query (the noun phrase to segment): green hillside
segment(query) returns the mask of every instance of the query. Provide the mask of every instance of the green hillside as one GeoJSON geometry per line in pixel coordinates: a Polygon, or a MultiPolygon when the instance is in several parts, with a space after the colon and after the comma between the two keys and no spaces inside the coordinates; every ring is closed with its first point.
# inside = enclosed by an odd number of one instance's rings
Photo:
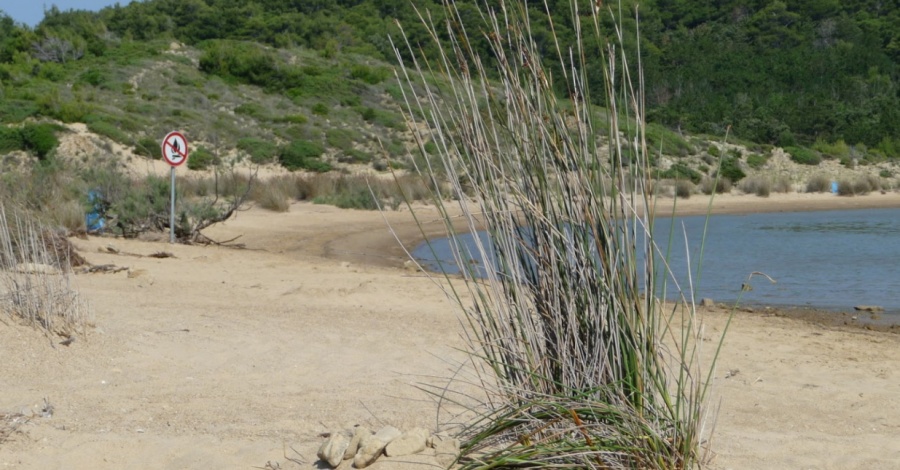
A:
{"type": "MultiPolygon", "coordinates": [[[[148,0],[91,12],[49,10],[37,28],[27,28],[0,14],[0,146],[7,168],[21,163],[10,155],[22,152],[50,167],[64,165],[54,159],[61,141],[78,123],[110,144],[116,143],[145,158],[159,158],[159,139],[173,128],[186,131],[194,145],[189,165],[196,171],[235,161],[317,172],[382,172],[410,167],[417,158],[427,158],[428,142],[420,152],[405,125],[401,87],[394,75],[395,56],[390,41],[402,39],[398,23],[413,47],[427,58],[436,59],[418,15],[444,22],[444,11],[436,0],[409,3],[405,0],[276,1],[272,0],[148,0]]],[[[639,3],[641,43],[625,41],[640,56],[646,79],[649,142],[657,156],[661,178],[683,180],[710,191],[708,180],[719,172],[733,183],[766,169],[777,146],[785,149],[793,163],[813,167],[829,160],[847,167],[877,163],[873,173],[886,180],[894,177],[891,167],[900,154],[900,12],[896,0],[703,2],[650,0],[639,3]],[[726,135],[744,145],[739,148],[720,145],[726,135]]],[[[553,24],[542,14],[544,2],[530,2],[532,35],[547,57],[554,88],[564,100],[573,95],[558,65],[553,65],[556,48],[567,50],[575,35],[567,0],[548,0],[553,24]]],[[[459,1],[460,21],[471,28],[483,23],[475,1],[459,1]]],[[[493,58],[487,39],[476,33],[469,45],[489,63],[493,58]]],[[[579,1],[581,21],[591,21],[590,10],[603,1],[579,1]]],[[[605,116],[603,97],[590,97],[600,118],[605,116]]],[[[600,39],[587,45],[586,55],[600,55],[600,39]]],[[[626,30],[639,24],[626,13],[623,25],[626,30]]],[[[308,189],[291,192],[296,197],[316,196],[308,189]]],[[[698,189],[694,186],[676,191],[685,196],[698,189]]],[[[589,75],[596,90],[603,77],[589,75]]],[[[637,2],[623,1],[624,12],[637,2]]],[[[604,30],[614,34],[611,22],[604,30]]]]}

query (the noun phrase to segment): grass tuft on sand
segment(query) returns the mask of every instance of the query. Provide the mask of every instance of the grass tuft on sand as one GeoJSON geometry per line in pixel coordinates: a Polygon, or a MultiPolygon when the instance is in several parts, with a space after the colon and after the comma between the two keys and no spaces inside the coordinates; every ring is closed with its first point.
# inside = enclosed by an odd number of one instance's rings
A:
{"type": "Polygon", "coordinates": [[[454,236],[449,198],[458,196],[467,231],[487,230],[490,242],[476,238],[472,247],[458,244],[453,252],[465,278],[462,286],[448,276],[445,290],[461,307],[469,351],[486,399],[469,409],[476,414],[462,429],[461,468],[690,468],[700,461],[701,438],[707,414],[708,373],[699,363],[700,329],[691,301],[665,312],[655,296],[670,278],[652,236],[651,156],[648,149],[640,63],[630,63],[623,44],[640,44],[623,32],[620,10],[578,11],[578,2],[572,2],[572,17],[582,34],[571,48],[557,42],[555,74],[545,62],[552,54],[539,51],[530,28],[537,20],[553,29],[550,14],[538,19],[523,1],[500,1],[496,7],[468,16],[448,1],[445,25],[422,16],[442,59],[432,63],[416,57],[417,43],[398,46],[398,58],[413,57],[400,71],[411,129],[416,129],[421,158],[415,168],[428,182],[446,174],[451,186],[447,191],[435,184],[434,202],[444,214],[449,236],[454,236]],[[468,45],[476,39],[490,42],[493,57],[479,57],[468,45]],[[609,113],[598,120],[590,103],[598,91],[609,113]],[[591,90],[587,84],[600,73],[602,90],[591,90]],[[449,38],[451,46],[442,47],[438,37],[449,38]],[[480,260],[493,260],[480,272],[480,260]]]}

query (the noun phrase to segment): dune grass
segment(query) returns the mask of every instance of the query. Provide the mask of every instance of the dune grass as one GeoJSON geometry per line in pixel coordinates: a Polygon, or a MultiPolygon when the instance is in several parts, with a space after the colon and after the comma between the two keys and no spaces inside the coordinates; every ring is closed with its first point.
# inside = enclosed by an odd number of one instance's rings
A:
{"type": "MultiPolygon", "coordinates": [[[[486,229],[490,242],[476,239],[473,247],[457,244],[454,253],[463,272],[463,285],[451,279],[441,285],[461,308],[469,352],[486,398],[471,409],[477,415],[462,428],[461,468],[689,468],[698,464],[707,410],[708,382],[712,367],[700,368],[700,329],[689,291],[678,306],[668,310],[653,296],[671,282],[664,260],[652,238],[653,204],[650,188],[651,166],[644,120],[643,76],[623,51],[624,33],[621,29],[603,30],[600,15],[609,15],[618,26],[620,11],[579,12],[575,1],[571,8],[582,35],[571,47],[557,43],[555,53],[565,77],[551,77],[529,29],[535,13],[519,1],[500,1],[496,9],[480,9],[480,22],[447,5],[447,24],[437,24],[422,16],[438,49],[438,37],[451,37],[452,47],[443,48],[440,62],[410,61],[399,71],[406,83],[404,97],[422,154],[426,142],[435,142],[434,157],[416,168],[428,181],[445,174],[453,186],[447,192],[435,191],[434,198],[453,240],[455,213],[463,213],[465,230],[486,229]],[[602,72],[607,115],[604,129],[598,128],[589,105],[588,72],[602,72]],[[491,42],[492,59],[477,57],[467,45],[476,37],[491,42]],[[436,74],[445,78],[424,92],[412,93],[413,86],[436,74]],[[561,100],[551,80],[562,79],[572,100],[561,100]],[[460,198],[458,208],[444,201],[461,194],[472,194],[474,199],[460,198]],[[483,273],[472,260],[493,260],[483,273]],[[594,43],[598,56],[587,53],[586,43],[594,43]]],[[[405,51],[419,47],[405,43],[405,51]]]]}
{"type": "Polygon", "coordinates": [[[0,204],[0,315],[17,319],[51,334],[69,337],[77,333],[84,333],[89,322],[87,305],[74,286],[71,267],[82,261],[68,243],[64,235],[59,235],[47,227],[40,224],[26,212],[18,210],[7,210],[4,204],[0,204]]]}

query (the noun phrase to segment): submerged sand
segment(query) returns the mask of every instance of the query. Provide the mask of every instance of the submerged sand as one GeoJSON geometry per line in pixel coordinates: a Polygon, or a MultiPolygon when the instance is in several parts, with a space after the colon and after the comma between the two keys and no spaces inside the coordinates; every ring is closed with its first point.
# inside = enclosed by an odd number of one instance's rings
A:
{"type": "MultiPolygon", "coordinates": [[[[74,280],[93,308],[95,328],[66,347],[4,317],[0,327],[0,416],[22,414],[32,418],[0,445],[0,468],[49,469],[146,468],[150,469],[265,468],[314,468],[322,433],[357,425],[438,428],[449,418],[417,384],[444,385],[463,356],[457,309],[428,275],[402,268],[406,257],[385,222],[385,216],[401,239],[411,244],[421,236],[407,211],[380,214],[297,202],[286,214],[252,209],[207,232],[214,240],[236,239],[245,249],[104,238],[72,239],[81,253],[93,264],[115,264],[129,269],[115,274],[80,274],[74,280]],[[45,398],[53,407],[52,417],[40,417],[45,398]],[[162,250],[175,256],[168,259],[146,256],[162,250]]],[[[710,447],[709,466],[716,469],[800,468],[894,469],[900,462],[900,334],[792,318],[777,310],[738,311],[732,323],[714,377],[714,407],[719,410],[710,447]]],[[[807,194],[716,197],[712,211],[742,212],[900,206],[900,194],[890,193],[851,198],[807,194]]],[[[701,309],[709,349],[724,329],[728,308],[701,309]]],[[[375,469],[435,468],[434,458],[427,455],[375,463],[375,469]]],[[[704,213],[708,199],[678,200],[678,213],[704,213]]],[[[435,234],[441,227],[436,210],[423,206],[415,211],[435,234]]]]}

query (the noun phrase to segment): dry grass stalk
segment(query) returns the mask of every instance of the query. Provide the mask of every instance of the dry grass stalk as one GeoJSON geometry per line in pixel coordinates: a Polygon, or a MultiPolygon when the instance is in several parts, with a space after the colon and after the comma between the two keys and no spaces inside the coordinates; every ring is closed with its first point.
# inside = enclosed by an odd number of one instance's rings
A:
{"type": "MultiPolygon", "coordinates": [[[[439,159],[416,169],[432,183],[445,174],[453,186],[450,194],[463,194],[463,181],[476,197],[474,203],[462,198],[459,204],[472,233],[483,223],[491,240],[474,239],[471,246],[457,245],[453,253],[466,281],[462,292],[447,282],[447,293],[462,306],[471,356],[487,398],[476,419],[464,429],[462,468],[552,467],[557,468],[687,468],[697,463],[706,410],[708,371],[699,366],[700,333],[693,308],[664,313],[652,294],[669,274],[651,237],[653,220],[640,65],[629,64],[622,47],[624,33],[616,26],[608,43],[600,26],[599,9],[579,17],[576,1],[572,3],[573,20],[582,36],[572,49],[556,51],[571,104],[561,101],[530,31],[530,11],[524,1],[500,1],[497,8],[480,10],[484,23],[468,24],[453,3],[448,3],[446,25],[422,17],[442,55],[436,63],[415,60],[402,70],[410,121],[425,115],[426,123],[411,122],[423,154],[425,142],[436,141],[439,159]],[[596,129],[587,70],[602,70],[609,130],[596,129]],[[472,50],[468,31],[482,31],[491,45],[493,70],[472,50]],[[599,43],[600,64],[588,62],[587,41],[599,43]],[[581,20],[590,17],[594,33],[581,33],[581,20]],[[436,83],[433,88],[414,94],[415,83],[436,83]],[[479,272],[472,261],[490,260],[486,272],[479,272]],[[444,49],[437,37],[449,37],[453,46],[444,49]]],[[[454,231],[446,194],[433,183],[435,204],[443,212],[452,241],[454,231]]],[[[416,48],[405,44],[412,57],[416,48]]]]}
{"type": "Polygon", "coordinates": [[[72,266],[84,264],[84,260],[75,253],[68,241],[53,231],[40,226],[32,219],[16,211],[9,212],[0,204],[0,311],[12,318],[18,318],[47,332],[67,336],[83,331],[87,324],[87,309],[85,303],[73,285],[72,266]]]}

